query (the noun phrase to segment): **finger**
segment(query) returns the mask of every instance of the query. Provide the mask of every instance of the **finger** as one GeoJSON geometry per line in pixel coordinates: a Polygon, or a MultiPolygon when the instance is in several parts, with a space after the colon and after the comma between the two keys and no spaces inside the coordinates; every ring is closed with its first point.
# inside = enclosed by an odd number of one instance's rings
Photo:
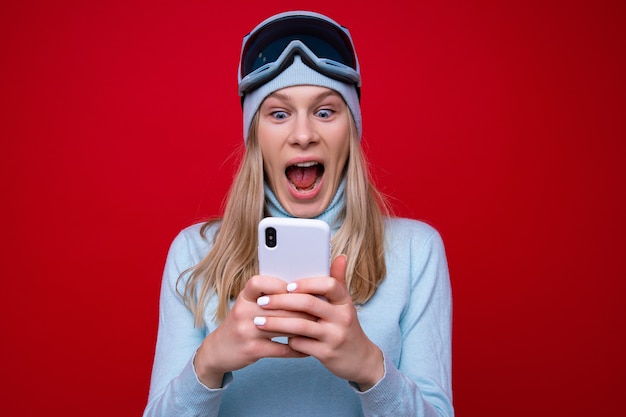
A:
{"type": "MultiPolygon", "coordinates": [[[[271,357],[278,358],[300,358],[309,356],[293,349],[286,343],[282,343],[277,341],[269,340],[269,339],[254,346],[254,353],[256,356],[257,360],[263,358],[271,357]]],[[[273,337],[279,337],[283,335],[281,335],[273,337]]]]}
{"type": "Polygon", "coordinates": [[[276,294],[269,296],[263,296],[257,299],[257,304],[266,311],[266,316],[292,318],[299,318],[311,321],[317,321],[319,317],[328,306],[328,300],[321,300],[316,296],[309,293],[303,293],[299,294],[276,294]]]}
{"type": "Polygon", "coordinates": [[[337,257],[333,262],[330,269],[330,276],[334,278],[345,286],[345,277],[347,266],[347,256],[343,254],[337,257]]]}
{"type": "Polygon", "coordinates": [[[257,328],[258,335],[257,338],[266,341],[275,341],[272,339],[281,338],[289,338],[295,335],[289,332],[282,331],[281,327],[276,327],[274,321],[278,318],[270,316],[255,316],[254,319],[254,324],[257,328]]]}
{"type": "Polygon", "coordinates": [[[323,336],[322,329],[316,322],[309,320],[297,318],[275,317],[255,317],[255,325],[261,330],[265,331],[269,334],[284,336],[289,338],[303,336],[308,338],[317,339],[323,336]]]}
{"type": "Polygon", "coordinates": [[[268,350],[267,354],[262,357],[287,358],[304,358],[310,356],[308,354],[294,350],[289,344],[271,341],[270,342],[273,347],[268,350]]]}
{"type": "Polygon", "coordinates": [[[257,299],[257,305],[265,310],[263,314],[266,316],[299,318],[316,321],[318,317],[311,314],[304,309],[301,301],[284,298],[291,295],[275,294],[271,296],[262,296],[257,299]]]}
{"type": "Polygon", "coordinates": [[[268,276],[259,275],[255,275],[248,280],[241,294],[244,299],[251,302],[255,302],[260,297],[267,294],[274,294],[287,293],[286,289],[285,282],[277,278],[268,276]]]}
{"type": "MultiPolygon", "coordinates": [[[[319,301],[334,304],[342,304],[351,301],[345,282],[339,280],[331,277],[321,277],[317,278],[305,278],[289,284],[287,288],[290,294],[290,295],[301,294],[308,294],[315,295],[319,301]]],[[[306,311],[310,310],[302,310],[306,311]]]]}

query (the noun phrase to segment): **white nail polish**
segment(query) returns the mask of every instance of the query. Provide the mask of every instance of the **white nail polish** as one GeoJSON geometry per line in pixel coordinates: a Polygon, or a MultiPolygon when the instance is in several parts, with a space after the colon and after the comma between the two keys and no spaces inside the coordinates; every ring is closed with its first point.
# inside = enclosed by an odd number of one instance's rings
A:
{"type": "Polygon", "coordinates": [[[297,284],[293,282],[287,285],[287,290],[288,292],[292,292],[296,290],[297,288],[297,284]]]}
{"type": "Polygon", "coordinates": [[[267,296],[262,296],[257,299],[257,304],[260,306],[264,306],[268,304],[269,304],[269,297],[267,296]]]}
{"type": "Polygon", "coordinates": [[[257,326],[261,326],[265,324],[266,322],[266,318],[264,317],[256,316],[258,317],[254,317],[254,324],[257,326]]]}

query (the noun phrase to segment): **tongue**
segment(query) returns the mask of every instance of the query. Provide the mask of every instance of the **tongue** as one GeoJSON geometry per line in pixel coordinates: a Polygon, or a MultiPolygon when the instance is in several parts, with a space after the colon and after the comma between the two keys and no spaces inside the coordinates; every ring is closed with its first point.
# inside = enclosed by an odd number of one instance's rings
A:
{"type": "Polygon", "coordinates": [[[297,189],[304,190],[308,189],[313,186],[317,178],[318,174],[318,169],[316,166],[308,167],[301,167],[291,166],[287,171],[287,176],[289,180],[297,189]]]}

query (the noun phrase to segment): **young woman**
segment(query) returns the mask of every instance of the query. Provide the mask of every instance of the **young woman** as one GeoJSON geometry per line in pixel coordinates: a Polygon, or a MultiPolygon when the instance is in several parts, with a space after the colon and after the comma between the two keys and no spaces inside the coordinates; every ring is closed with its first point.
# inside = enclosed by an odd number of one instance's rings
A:
{"type": "Polygon", "coordinates": [[[444,248],[439,234],[432,227],[414,220],[389,217],[379,193],[372,185],[361,148],[360,75],[356,53],[348,30],[326,16],[309,12],[287,12],[266,19],[244,38],[239,71],[239,90],[242,97],[246,151],[231,189],[223,218],[184,229],[173,242],[166,263],[161,293],[159,328],[149,397],[145,416],[452,416],[451,369],[451,292],[444,248]],[[323,219],[332,229],[332,263],[330,277],[304,278],[289,285],[275,277],[258,275],[257,246],[257,223],[265,216],[323,219]],[[287,337],[288,343],[280,343],[275,337],[287,337]]]}

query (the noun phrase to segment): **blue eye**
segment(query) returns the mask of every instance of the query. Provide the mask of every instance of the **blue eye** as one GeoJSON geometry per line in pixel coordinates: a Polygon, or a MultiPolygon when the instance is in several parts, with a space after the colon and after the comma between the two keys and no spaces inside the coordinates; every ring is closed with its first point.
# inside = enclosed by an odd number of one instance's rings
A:
{"type": "Polygon", "coordinates": [[[274,111],[276,112],[272,112],[272,116],[276,119],[277,119],[281,120],[286,118],[287,117],[287,113],[284,111],[274,111]]]}
{"type": "Polygon", "coordinates": [[[322,109],[317,112],[317,116],[321,118],[328,118],[332,116],[333,112],[332,110],[328,109],[322,109]]]}

